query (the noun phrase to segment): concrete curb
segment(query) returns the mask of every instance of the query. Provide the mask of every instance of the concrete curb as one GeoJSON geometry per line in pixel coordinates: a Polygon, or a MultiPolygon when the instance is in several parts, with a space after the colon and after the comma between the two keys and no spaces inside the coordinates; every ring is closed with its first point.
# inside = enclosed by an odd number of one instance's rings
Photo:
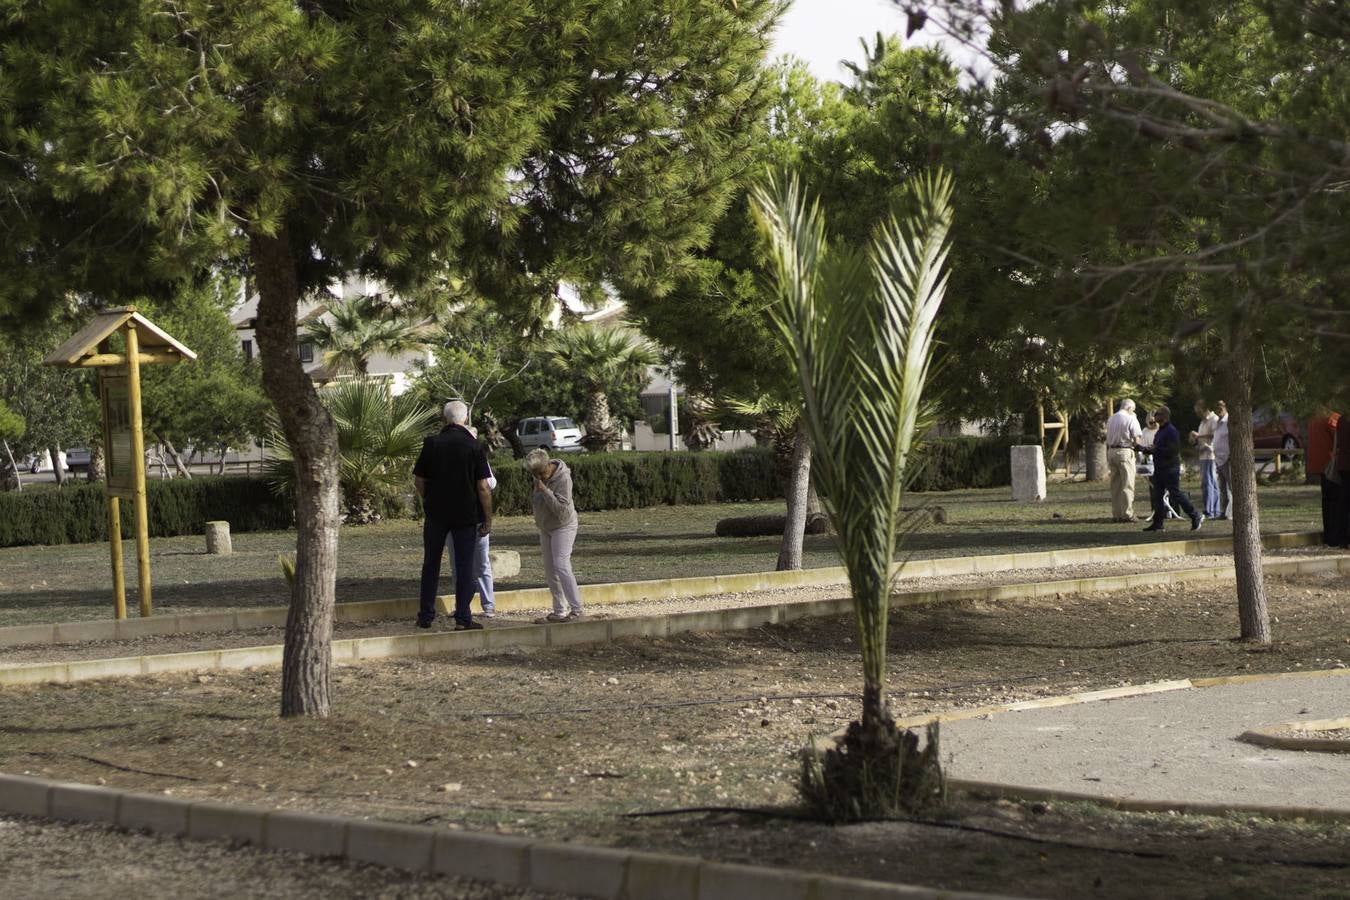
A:
{"type": "Polygon", "coordinates": [[[1331,753],[1350,753],[1350,740],[1341,740],[1287,736],[1284,732],[1314,732],[1350,729],[1350,716],[1332,719],[1295,721],[1245,732],[1239,736],[1239,740],[1259,746],[1286,750],[1331,753]]]}
{"type": "Polygon", "coordinates": [[[611,900],[752,900],[758,898],[829,900],[836,898],[934,900],[1015,900],[997,895],[947,891],[823,875],[802,871],[717,863],[702,859],[482,833],[445,831],[429,827],[364,819],[201,802],[37,778],[0,774],[0,813],[88,823],[200,840],[225,840],[266,849],[366,862],[391,868],[611,900]]]}
{"type": "MultiPolygon", "coordinates": [[[[282,606],[226,612],[188,614],[116,621],[102,620],[0,627],[0,647],[37,644],[121,640],[152,635],[228,631],[284,625],[288,608],[282,606]]],[[[1222,552],[1232,547],[1227,537],[1165,541],[1141,544],[904,561],[896,570],[905,577],[937,577],[986,573],[1023,568],[1036,568],[1222,552]]],[[[786,572],[759,572],[581,586],[588,606],[806,586],[846,585],[847,573],[841,566],[786,572]]],[[[335,608],[335,621],[345,623],[415,617],[416,600],[381,600],[340,603],[335,608]]],[[[498,592],[497,605],[503,612],[550,608],[552,598],[545,587],[498,592]]],[[[1262,536],[1266,550],[1295,548],[1320,543],[1320,532],[1288,532],[1262,536]]],[[[437,607],[445,614],[453,605],[453,599],[440,596],[437,607]]]]}
{"type": "MultiPolygon", "coordinates": [[[[523,647],[556,647],[607,644],[626,637],[666,637],[684,632],[716,632],[744,630],[806,618],[845,614],[854,608],[850,597],[616,619],[592,619],[577,623],[494,627],[476,631],[405,634],[332,641],[333,661],[341,662],[407,657],[468,654],[523,647]]],[[[0,668],[0,685],[64,683],[150,674],[239,669],[281,665],[283,645],[264,646],[50,663],[21,664],[0,668]]],[[[1012,600],[1059,594],[1102,593],[1154,585],[1234,579],[1233,570],[1206,566],[1201,568],[946,590],[903,593],[892,598],[892,608],[946,602],[1012,600]]],[[[1331,556],[1318,559],[1267,563],[1265,571],[1272,575],[1350,572],[1350,556],[1331,556]]],[[[1255,676],[1231,676],[1238,680],[1255,676]]]]}

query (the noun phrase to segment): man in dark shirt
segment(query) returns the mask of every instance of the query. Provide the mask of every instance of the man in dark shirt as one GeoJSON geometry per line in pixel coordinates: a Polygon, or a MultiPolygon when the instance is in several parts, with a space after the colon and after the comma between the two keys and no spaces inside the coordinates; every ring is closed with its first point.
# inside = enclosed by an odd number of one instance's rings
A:
{"type": "Polygon", "coordinates": [[[1205,517],[1195,509],[1180,486],[1181,450],[1181,440],[1179,432],[1170,419],[1170,410],[1166,407],[1160,407],[1152,413],[1159,426],[1151,448],[1136,444],[1136,450],[1152,456],[1155,470],[1151,482],[1152,522],[1144,531],[1162,531],[1167,513],[1166,498],[1179,505],[1191,519],[1193,531],[1199,529],[1205,517]]]}
{"type": "Polygon", "coordinates": [[[488,482],[491,473],[484,448],[468,431],[469,411],[465,403],[456,400],[445,404],[443,415],[446,425],[439,434],[426,438],[414,469],[416,491],[424,503],[424,558],[421,576],[420,604],[417,626],[429,629],[435,618],[435,601],[442,556],[448,537],[453,548],[456,578],[455,630],[482,629],[482,624],[473,621],[470,604],[475,590],[474,573],[474,555],[479,536],[490,534],[492,522],[492,497],[488,482]]]}

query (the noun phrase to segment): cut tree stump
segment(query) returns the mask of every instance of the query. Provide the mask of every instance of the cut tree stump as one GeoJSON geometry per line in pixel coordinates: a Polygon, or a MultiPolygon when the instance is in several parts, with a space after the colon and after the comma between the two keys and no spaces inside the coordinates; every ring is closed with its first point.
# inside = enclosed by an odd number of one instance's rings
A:
{"type": "Polygon", "coordinates": [[[232,545],[229,522],[225,521],[211,521],[206,523],[206,551],[208,555],[232,555],[232,545]]]}

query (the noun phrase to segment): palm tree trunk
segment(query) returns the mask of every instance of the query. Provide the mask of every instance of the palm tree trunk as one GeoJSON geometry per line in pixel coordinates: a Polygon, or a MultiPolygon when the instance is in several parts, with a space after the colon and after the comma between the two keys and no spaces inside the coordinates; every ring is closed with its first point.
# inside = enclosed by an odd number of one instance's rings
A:
{"type": "Polygon", "coordinates": [[[103,445],[95,443],[90,447],[90,462],[86,474],[86,480],[90,482],[99,482],[106,479],[106,455],[103,445]]]}
{"type": "Polygon", "coordinates": [[[588,436],[593,436],[588,448],[593,452],[611,452],[615,447],[614,436],[611,429],[611,421],[607,394],[602,390],[593,390],[587,395],[585,425],[588,436]]]}
{"type": "Polygon", "coordinates": [[[291,601],[286,626],[283,658],[281,716],[327,716],[331,710],[331,640],[334,614],[339,516],[339,491],[336,428],[296,354],[297,312],[300,294],[294,253],[284,224],[275,235],[251,234],[250,251],[260,297],[256,333],[262,355],[263,385],[276,409],[294,459],[297,549],[291,601]]]}
{"type": "Polygon", "coordinates": [[[799,420],[795,437],[786,495],[787,501],[785,526],[776,567],[778,571],[799,570],[803,567],[803,544],[810,494],[811,447],[805,431],[804,421],[799,420]]]}
{"type": "Polygon", "coordinates": [[[1263,551],[1261,540],[1253,446],[1252,405],[1253,360],[1248,336],[1240,325],[1233,341],[1231,355],[1225,370],[1225,385],[1229,413],[1230,471],[1233,518],[1233,549],[1241,635],[1242,640],[1262,644],[1272,642],[1262,563],[1263,551]]]}
{"type": "Polygon", "coordinates": [[[48,448],[55,480],[58,485],[64,485],[66,481],[67,475],[66,469],[61,459],[61,450],[59,446],[55,444],[50,444],[48,448]]]}

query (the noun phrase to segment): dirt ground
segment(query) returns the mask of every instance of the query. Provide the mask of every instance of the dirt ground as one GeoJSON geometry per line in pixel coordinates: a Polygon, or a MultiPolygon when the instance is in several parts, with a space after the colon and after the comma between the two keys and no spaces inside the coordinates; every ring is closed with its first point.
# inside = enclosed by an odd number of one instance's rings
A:
{"type": "Polygon", "coordinates": [[[519,890],[464,880],[415,874],[357,863],[315,859],[298,854],[266,851],[255,848],[123,832],[96,826],[46,822],[22,818],[0,818],[0,895],[15,900],[34,898],[86,900],[133,896],[143,900],[202,900],[225,897],[283,897],[289,900],[333,900],[369,898],[384,900],[429,900],[451,897],[463,900],[567,900],[565,895],[519,890]]]}
{"type": "MultiPolygon", "coordinates": [[[[501,652],[464,658],[410,660],[339,667],[335,673],[336,716],[322,721],[280,721],[275,717],[279,675],[270,670],[5,689],[0,695],[0,770],[209,798],[662,850],[951,888],[1052,897],[1350,897],[1350,826],[1260,820],[1116,814],[1077,804],[1015,804],[958,798],[950,819],[937,823],[879,823],[839,828],[756,815],[711,812],[628,819],[627,813],[710,806],[767,807],[789,815],[794,809],[795,752],[813,735],[831,732],[858,714],[859,666],[852,620],[841,616],[728,634],[696,634],[596,648],[501,652]]],[[[1238,630],[1232,585],[1180,586],[1123,593],[916,608],[894,614],[889,637],[892,703],[897,716],[1170,678],[1344,666],[1350,659],[1350,588],[1344,576],[1269,580],[1276,645],[1263,651],[1228,640],[1238,630]]]]}

